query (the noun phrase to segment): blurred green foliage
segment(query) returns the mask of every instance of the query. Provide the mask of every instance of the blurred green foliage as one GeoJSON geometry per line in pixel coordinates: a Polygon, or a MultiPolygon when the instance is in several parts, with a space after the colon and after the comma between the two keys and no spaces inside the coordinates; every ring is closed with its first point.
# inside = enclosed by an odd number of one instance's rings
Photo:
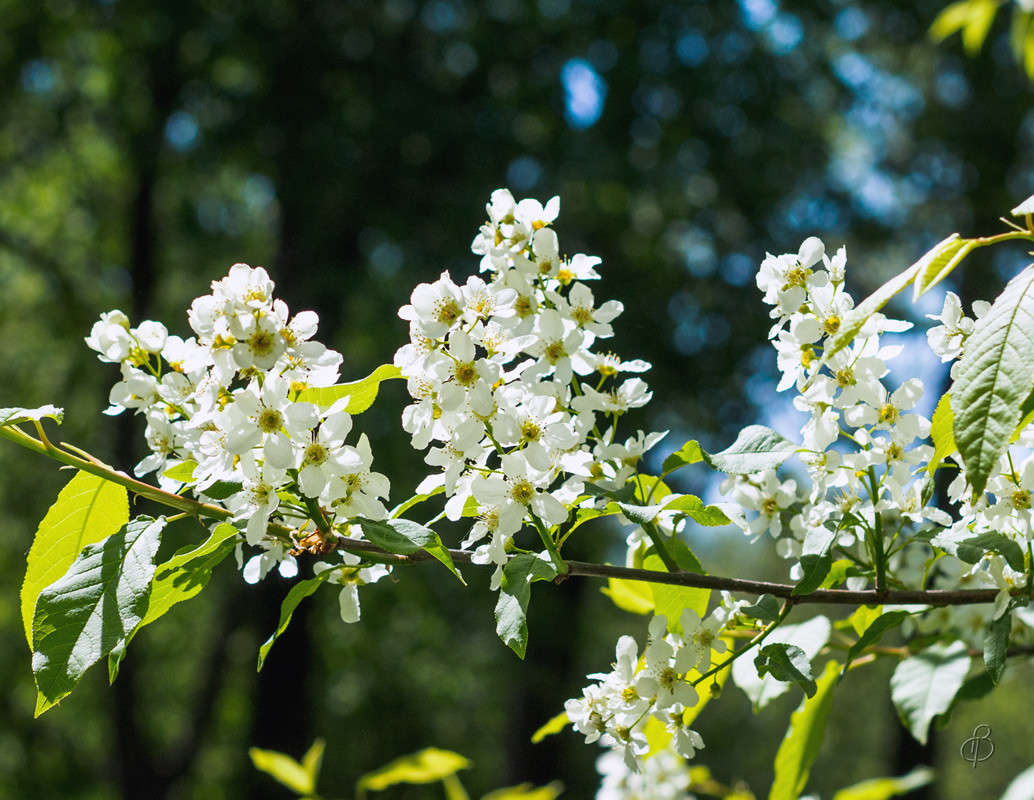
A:
{"type": "MultiPolygon", "coordinates": [[[[137,0],[0,0],[0,341],[0,407],[54,402],[68,408],[62,436],[127,469],[143,449],[135,423],[99,416],[113,372],[95,361],[80,341],[99,312],[115,307],[186,330],[184,308],[234,261],[268,265],[291,309],[317,309],[324,341],[345,353],[344,379],[358,378],[389,358],[406,333],[395,313],[415,284],[450,268],[459,277],[477,268],[468,247],[492,188],[564,200],[558,229],[566,248],[604,257],[602,295],[626,303],[615,344],[622,356],[649,358],[655,401],[640,425],[672,430],[668,450],[691,434],[712,449],[731,441],[740,425],[773,415],[775,366],[752,276],[764,252],[794,249],[807,234],[848,246],[855,292],[861,296],[948,234],[993,231],[996,217],[1034,191],[1034,115],[1029,82],[1010,57],[1008,31],[995,29],[972,61],[925,40],[942,3],[743,0],[733,3],[590,0],[387,0],[383,2],[187,0],[159,4],[137,0]]],[[[0,605],[0,673],[9,689],[0,696],[0,798],[213,798],[285,796],[249,768],[249,745],[296,753],[317,735],[327,738],[326,785],[347,786],[369,769],[429,745],[458,750],[475,762],[471,793],[510,783],[563,779],[570,797],[592,796],[596,751],[568,733],[531,746],[529,736],[612,657],[617,632],[640,621],[618,612],[588,580],[539,589],[531,606],[528,660],[521,664],[495,639],[485,575],[465,589],[436,570],[411,570],[364,593],[362,623],[342,625],[332,594],[303,606],[259,677],[254,671],[256,649],[274,628],[287,583],[272,575],[262,587],[246,587],[227,563],[206,592],[137,637],[113,687],[99,673],[44,719],[32,721],[34,694],[16,597],[32,532],[67,476],[27,454],[0,449],[0,568],[10,601],[0,605]]],[[[936,739],[940,797],[990,796],[1028,761],[1019,710],[1031,702],[1028,668],[1018,665],[992,697],[966,707],[936,739]],[[1017,734],[1013,747],[1001,741],[993,774],[972,770],[955,755],[977,720],[1017,734]]],[[[910,767],[881,666],[853,672],[839,691],[810,785],[825,795],[850,782],[910,767]]],[[[746,779],[758,794],[771,782],[771,762],[795,701],[783,699],[756,718],[732,687],[701,719],[706,761],[720,780],[746,779]]],[[[376,406],[361,418],[382,469],[403,498],[420,477],[412,451],[397,431],[404,390],[386,383],[376,406]]],[[[711,530],[693,542],[710,571],[781,578],[785,568],[724,529],[711,530]]],[[[1024,253],[1005,250],[994,259],[975,256],[954,288],[971,300],[1012,272],[1024,253]]],[[[617,533],[601,522],[587,528],[572,556],[604,559],[617,533]]],[[[167,536],[168,552],[204,534],[182,524],[167,536]]],[[[703,493],[707,471],[691,468],[682,487],[703,493]]]]}

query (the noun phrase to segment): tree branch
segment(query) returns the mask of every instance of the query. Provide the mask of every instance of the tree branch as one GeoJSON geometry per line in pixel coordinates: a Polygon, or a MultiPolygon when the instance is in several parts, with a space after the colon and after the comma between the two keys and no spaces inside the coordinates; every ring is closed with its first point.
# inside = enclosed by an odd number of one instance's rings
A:
{"type": "MultiPolygon", "coordinates": [[[[565,561],[569,571],[556,579],[562,580],[571,575],[601,578],[615,578],[698,588],[715,589],[754,595],[768,594],[802,604],[876,605],[885,604],[946,606],[993,603],[998,595],[999,589],[907,590],[864,590],[820,589],[808,594],[794,595],[795,585],[683,572],[664,572],[577,561],[565,561]]],[[[200,518],[226,520],[234,515],[228,509],[171,493],[137,480],[91,457],[86,458],[34,438],[15,426],[0,426],[0,436],[27,448],[124,486],[131,492],[200,518]]],[[[434,559],[425,550],[409,555],[391,554],[369,541],[341,536],[332,541],[339,549],[358,554],[366,553],[376,557],[379,562],[397,565],[414,564],[434,559]]],[[[292,529],[284,525],[270,524],[268,529],[277,538],[293,544],[292,529]]],[[[453,561],[470,564],[473,553],[465,550],[448,549],[453,561]]],[[[1012,596],[1031,598],[1031,589],[1016,589],[1011,592],[1012,596]]]]}

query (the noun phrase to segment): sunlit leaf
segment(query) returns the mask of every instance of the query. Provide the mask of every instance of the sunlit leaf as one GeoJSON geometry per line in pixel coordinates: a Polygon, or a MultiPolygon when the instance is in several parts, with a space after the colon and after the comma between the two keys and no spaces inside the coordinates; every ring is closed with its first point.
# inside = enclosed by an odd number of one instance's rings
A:
{"type": "Polygon", "coordinates": [[[820,749],[832,704],[832,692],[837,682],[840,666],[836,661],[829,661],[822,674],[815,683],[815,690],[792,715],[789,727],[776,755],[774,763],[774,779],[768,800],[797,800],[807,783],[812,765],[820,749]]]}
{"type": "Polygon", "coordinates": [[[128,497],[124,487],[94,475],[81,471],[76,473],[60,492],[40,524],[27,557],[27,568],[21,591],[21,613],[27,641],[32,648],[32,619],[38,596],[43,589],[58,580],[71,565],[83,547],[99,541],[116,532],[129,521],[128,497]]]}
{"type": "Polygon", "coordinates": [[[949,644],[935,644],[900,663],[895,670],[890,682],[892,699],[902,721],[918,741],[925,744],[930,724],[934,717],[948,709],[961,686],[970,665],[967,647],[963,641],[955,641],[949,644]]]}
{"type": "Polygon", "coordinates": [[[556,715],[535,731],[531,738],[531,743],[537,743],[549,736],[560,732],[570,724],[570,720],[566,711],[556,715]]]}
{"type": "Polygon", "coordinates": [[[348,398],[346,406],[344,410],[351,414],[358,414],[367,410],[377,398],[380,385],[385,380],[398,379],[402,377],[399,368],[393,365],[385,364],[378,367],[368,376],[360,380],[327,387],[305,389],[298,395],[297,400],[312,403],[322,408],[327,408],[343,398],[348,398]]]}
{"type": "Polygon", "coordinates": [[[984,491],[988,478],[1021,418],[1021,405],[1034,388],[1034,265],[1030,265],[1010,281],[986,314],[977,321],[960,360],[951,392],[951,404],[954,415],[954,437],[963,460],[969,481],[977,496],[984,491]]]}
{"type": "Polygon", "coordinates": [[[36,716],[40,715],[70,693],[89,667],[118,647],[123,647],[128,636],[145,615],[155,567],[154,560],[165,524],[165,518],[153,519],[141,516],[126,524],[118,532],[84,548],[63,577],[39,593],[33,619],[33,670],[38,691],[36,716]]]}
{"type": "Polygon", "coordinates": [[[368,790],[379,791],[400,783],[417,784],[424,784],[438,781],[463,769],[468,769],[472,765],[468,759],[455,752],[433,748],[427,748],[422,751],[398,758],[381,768],[360,777],[357,783],[357,792],[363,797],[368,790]]]}

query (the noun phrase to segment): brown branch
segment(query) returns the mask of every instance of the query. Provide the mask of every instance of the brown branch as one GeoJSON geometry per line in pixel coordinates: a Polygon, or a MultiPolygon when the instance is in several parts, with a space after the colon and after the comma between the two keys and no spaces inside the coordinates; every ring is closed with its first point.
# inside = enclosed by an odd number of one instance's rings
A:
{"type": "MultiPolygon", "coordinates": [[[[868,590],[820,589],[808,594],[794,595],[795,585],[691,573],[654,571],[577,561],[564,561],[568,568],[567,574],[558,576],[557,581],[573,575],[601,578],[615,578],[698,588],[715,589],[754,595],[768,594],[800,604],[876,605],[884,604],[948,606],[993,603],[999,594],[999,589],[911,590],[868,590]]],[[[0,426],[0,436],[36,452],[125,486],[131,492],[197,517],[226,520],[234,516],[228,509],[167,492],[135,479],[94,459],[87,459],[34,438],[15,426],[0,426]]],[[[366,554],[381,562],[398,565],[426,562],[434,557],[422,550],[410,555],[393,554],[366,540],[341,537],[333,541],[340,549],[359,554],[366,554]]],[[[283,541],[294,543],[292,537],[295,531],[283,525],[269,524],[269,532],[283,541]]],[[[471,564],[472,551],[448,549],[452,560],[471,564]]],[[[1031,589],[1013,589],[1012,595],[1030,599],[1031,589]]]]}
{"type": "MultiPolygon", "coordinates": [[[[794,585],[683,572],[673,573],[567,560],[570,575],[604,578],[615,578],[698,588],[716,589],[756,595],[769,594],[786,599],[792,599],[795,604],[824,604],[863,605],[890,604],[943,606],[994,603],[999,589],[950,590],[892,590],[880,592],[874,589],[857,591],[837,589],[818,590],[809,594],[793,595],[794,585]]],[[[339,538],[337,542],[338,547],[349,552],[374,555],[378,561],[399,565],[419,563],[434,559],[431,555],[422,551],[407,556],[387,553],[369,541],[351,538],[339,538]]],[[[472,552],[450,548],[449,553],[454,561],[471,564],[472,552]]],[[[1027,595],[1017,590],[1016,595],[1027,595]]]]}

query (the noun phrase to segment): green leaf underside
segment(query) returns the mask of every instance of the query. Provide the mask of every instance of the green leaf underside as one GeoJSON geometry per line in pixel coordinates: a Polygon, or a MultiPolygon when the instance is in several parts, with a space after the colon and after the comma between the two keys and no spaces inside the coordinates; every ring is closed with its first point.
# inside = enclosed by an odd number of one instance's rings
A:
{"type": "Polygon", "coordinates": [[[57,498],[40,523],[27,558],[27,568],[21,591],[21,613],[28,646],[32,648],[32,620],[38,596],[43,589],[58,580],[73,562],[83,547],[97,542],[118,531],[129,519],[128,497],[124,487],[85,472],[76,473],[59,493],[57,498]]]}
{"type": "Polygon", "coordinates": [[[914,280],[914,288],[913,301],[918,300],[922,295],[949,275],[962,261],[972,249],[974,245],[971,240],[960,238],[957,233],[953,233],[930,249],[917,263],[923,265],[919,270],[914,280]]]}
{"type": "Polygon", "coordinates": [[[260,647],[257,663],[257,672],[261,670],[268,655],[276,640],[285,632],[291,621],[294,612],[302,600],[314,593],[331,575],[332,571],[328,570],[312,578],[300,581],[292,587],[281,604],[280,618],[276,629],[260,647]]]}
{"type": "Polygon", "coordinates": [[[427,748],[418,752],[395,759],[383,767],[360,777],[356,785],[357,791],[362,797],[367,790],[379,791],[400,783],[415,784],[425,784],[441,780],[471,766],[471,762],[460,754],[436,748],[427,748]]]}
{"type": "Polygon", "coordinates": [[[798,446],[770,428],[760,425],[749,425],[742,430],[733,444],[719,453],[705,454],[705,461],[714,468],[730,474],[750,474],[777,467],[797,450],[798,446]]]}
{"type": "Polygon", "coordinates": [[[45,419],[51,419],[61,424],[63,420],[64,409],[51,405],[45,405],[34,409],[19,408],[15,407],[9,408],[0,408],[0,427],[9,426],[31,421],[41,421],[45,419]]]}
{"type": "Polygon", "coordinates": [[[935,774],[931,768],[920,767],[903,776],[897,777],[885,777],[866,780],[840,790],[833,796],[833,800],[888,800],[893,797],[906,794],[932,782],[935,774]]]}
{"type": "Polygon", "coordinates": [[[800,648],[794,645],[785,643],[774,643],[763,646],[755,657],[755,666],[760,676],[770,674],[777,680],[795,683],[800,686],[808,697],[812,697],[816,691],[816,683],[812,675],[810,662],[806,653],[800,648]]]}
{"type": "Polygon", "coordinates": [[[840,664],[832,660],[826,664],[824,672],[815,683],[815,691],[798,708],[792,715],[788,730],[777,752],[774,763],[774,779],[768,800],[797,800],[807,783],[811,767],[820,749],[832,704],[832,694],[840,669],[840,664]]]}
{"type": "Polygon", "coordinates": [[[495,612],[496,622],[496,631],[499,637],[519,658],[523,659],[526,651],[528,636],[526,617],[532,581],[551,580],[557,575],[551,564],[530,554],[521,554],[510,558],[504,568],[495,612]]]}
{"type": "Polygon", "coordinates": [[[932,475],[944,459],[958,451],[954,436],[954,415],[951,407],[950,392],[945,392],[938,401],[932,417],[930,435],[935,449],[927,467],[928,473],[932,475]]]}
{"type": "Polygon", "coordinates": [[[920,743],[926,744],[930,724],[934,717],[948,709],[965,678],[970,662],[966,645],[959,640],[947,645],[936,644],[901,662],[894,671],[890,683],[893,702],[902,721],[920,743]]]}
{"type": "Polygon", "coordinates": [[[378,521],[360,518],[359,522],[365,536],[372,542],[388,552],[405,555],[411,555],[419,550],[423,549],[446,567],[465,585],[465,581],[455,566],[451,557],[440,538],[432,529],[410,520],[402,519],[391,519],[384,521],[378,521]]]}
{"type": "Polygon", "coordinates": [[[553,735],[562,731],[570,724],[570,720],[566,711],[558,714],[552,718],[535,731],[531,738],[532,743],[538,743],[547,737],[553,735]]]}
{"type": "Polygon", "coordinates": [[[1021,405],[1034,388],[1034,264],[1011,280],[986,314],[977,321],[958,366],[956,378],[951,391],[951,404],[954,415],[954,437],[963,460],[969,481],[976,495],[981,494],[993,469],[1021,418],[1021,405]]]}
{"type": "Polygon", "coordinates": [[[900,625],[909,615],[908,611],[898,609],[883,613],[870,623],[857,641],[849,650],[846,662],[844,666],[844,675],[852,662],[867,647],[875,644],[880,640],[884,633],[900,625]]]}
{"type": "Polygon", "coordinates": [[[1005,668],[1010,631],[1012,623],[1012,615],[1007,611],[997,619],[990,621],[986,627],[983,646],[983,658],[988,673],[993,683],[997,685],[1005,668]]]}
{"type": "Polygon", "coordinates": [[[32,664],[38,690],[36,716],[40,715],[70,693],[87,669],[114,649],[124,647],[127,637],[145,615],[155,567],[154,560],[165,523],[164,518],[138,517],[104,540],[87,546],[62,578],[40,593],[33,618],[33,653],[32,664]]]}
{"type": "Polygon", "coordinates": [[[280,752],[252,747],[247,751],[255,768],[271,776],[285,787],[302,796],[316,794],[316,781],[322,757],[322,740],[317,740],[305,757],[311,762],[307,765],[300,763],[290,756],[280,752]],[[314,761],[308,757],[319,744],[318,758],[314,761]]]}
{"type": "Polygon", "coordinates": [[[780,611],[780,604],[777,598],[769,594],[763,594],[758,599],[756,603],[741,609],[742,613],[753,618],[759,619],[765,622],[771,622],[778,618],[780,611]]]}
{"type": "Polygon", "coordinates": [[[329,407],[342,398],[349,398],[345,410],[350,414],[358,414],[364,412],[373,404],[379,392],[380,383],[386,380],[402,378],[399,368],[393,365],[385,364],[379,366],[368,376],[359,380],[327,387],[305,389],[298,396],[297,400],[312,403],[322,408],[329,407]]]}
{"type": "Polygon", "coordinates": [[[1012,569],[1021,572],[1025,569],[1023,552],[1018,543],[1014,541],[1004,534],[992,532],[988,532],[966,539],[958,544],[956,553],[959,559],[967,563],[974,564],[981,560],[988,550],[1002,556],[1012,569]]]}

